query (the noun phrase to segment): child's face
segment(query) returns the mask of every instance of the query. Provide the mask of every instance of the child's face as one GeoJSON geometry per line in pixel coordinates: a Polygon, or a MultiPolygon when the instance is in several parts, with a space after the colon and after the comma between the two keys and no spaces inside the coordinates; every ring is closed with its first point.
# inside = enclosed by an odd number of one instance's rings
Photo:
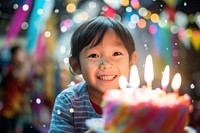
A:
{"type": "Polygon", "coordinates": [[[130,67],[131,65],[128,52],[126,48],[124,47],[123,43],[114,31],[115,30],[109,29],[105,34],[103,39],[97,46],[90,48],[90,46],[89,46],[85,48],[81,51],[79,59],[80,61],[81,72],[86,82],[88,83],[89,89],[94,89],[99,92],[103,93],[108,90],[110,89],[119,88],[118,80],[119,80],[120,75],[125,75],[128,79],[130,67]]]}

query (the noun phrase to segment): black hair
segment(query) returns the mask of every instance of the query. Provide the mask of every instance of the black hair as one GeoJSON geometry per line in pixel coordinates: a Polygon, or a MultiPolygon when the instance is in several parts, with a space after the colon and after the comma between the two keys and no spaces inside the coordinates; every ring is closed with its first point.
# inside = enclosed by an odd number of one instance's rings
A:
{"type": "Polygon", "coordinates": [[[106,17],[100,16],[98,16],[84,23],[79,27],[76,29],[72,36],[71,41],[71,56],[79,62],[79,55],[82,49],[89,45],[91,45],[91,47],[93,47],[99,44],[102,40],[104,36],[104,35],[108,29],[113,29],[120,38],[122,41],[129,54],[130,59],[132,54],[135,50],[135,46],[134,41],[130,32],[122,23],[114,19],[106,17]]]}
{"type": "Polygon", "coordinates": [[[10,52],[11,56],[13,56],[21,49],[23,48],[19,45],[15,45],[10,48],[10,52]]]}

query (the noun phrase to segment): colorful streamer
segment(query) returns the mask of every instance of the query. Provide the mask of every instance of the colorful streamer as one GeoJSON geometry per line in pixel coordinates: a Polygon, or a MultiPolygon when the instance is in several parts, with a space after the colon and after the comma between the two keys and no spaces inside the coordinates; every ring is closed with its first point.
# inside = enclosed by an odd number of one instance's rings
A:
{"type": "Polygon", "coordinates": [[[54,6],[55,0],[47,0],[49,1],[43,0],[35,0],[34,6],[32,11],[29,24],[29,28],[27,34],[27,40],[26,51],[30,53],[35,51],[36,46],[38,37],[41,31],[43,31],[45,27],[45,23],[47,19],[48,19],[51,14],[52,10],[54,6]]]}
{"type": "Polygon", "coordinates": [[[160,28],[157,24],[157,29],[158,29],[156,33],[155,33],[153,37],[154,41],[155,47],[160,56],[162,56],[164,59],[166,64],[172,65],[172,59],[171,55],[172,51],[171,44],[172,46],[171,42],[172,44],[171,39],[170,32],[168,28],[160,28]]]}
{"type": "Polygon", "coordinates": [[[25,0],[25,1],[22,5],[21,4],[15,12],[10,24],[9,29],[6,35],[5,40],[5,47],[8,48],[9,48],[10,45],[13,40],[17,35],[21,29],[21,26],[22,24],[26,19],[29,14],[30,11],[32,7],[32,0],[25,0]],[[28,9],[26,10],[23,9],[23,6],[26,4],[28,7],[28,9]]]}

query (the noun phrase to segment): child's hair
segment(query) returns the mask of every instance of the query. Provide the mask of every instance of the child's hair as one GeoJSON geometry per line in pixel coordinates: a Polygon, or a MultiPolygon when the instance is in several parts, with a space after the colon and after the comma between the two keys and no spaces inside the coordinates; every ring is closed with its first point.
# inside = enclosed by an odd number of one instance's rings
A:
{"type": "Polygon", "coordinates": [[[111,18],[101,16],[97,16],[99,17],[96,17],[87,22],[83,23],[79,28],[77,28],[72,36],[71,41],[71,57],[72,57],[79,62],[79,55],[82,49],[89,45],[91,45],[91,47],[93,47],[99,44],[102,40],[106,31],[109,29],[113,29],[123,42],[123,43],[129,54],[130,59],[132,54],[135,50],[135,46],[134,41],[130,32],[129,31],[123,24],[116,20],[111,18]]]}
{"type": "Polygon", "coordinates": [[[10,53],[11,57],[15,56],[16,53],[22,49],[24,48],[21,46],[22,45],[16,44],[10,48],[10,53]]]}

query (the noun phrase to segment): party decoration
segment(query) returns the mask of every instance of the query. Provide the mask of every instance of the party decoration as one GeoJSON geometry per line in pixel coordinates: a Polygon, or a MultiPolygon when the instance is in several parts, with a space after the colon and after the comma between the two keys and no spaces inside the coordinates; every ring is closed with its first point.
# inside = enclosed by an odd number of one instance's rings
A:
{"type": "Polygon", "coordinates": [[[179,0],[163,0],[163,2],[164,2],[171,8],[175,8],[176,7],[179,0]]]}
{"type": "Polygon", "coordinates": [[[52,12],[52,10],[54,6],[55,0],[46,0],[42,1],[38,0],[35,0],[34,6],[31,14],[30,19],[29,26],[27,34],[27,40],[26,51],[30,53],[34,51],[36,47],[36,43],[40,32],[43,30],[44,30],[46,20],[48,19],[52,12]]]}
{"type": "Polygon", "coordinates": [[[31,12],[32,4],[32,0],[25,0],[23,4],[22,2],[22,5],[19,6],[18,9],[17,8],[12,19],[7,33],[5,37],[5,47],[7,47],[8,48],[19,32],[20,32],[22,23],[25,21],[26,21],[27,15],[28,17],[30,10],[31,12]]]}
{"type": "Polygon", "coordinates": [[[157,25],[156,24],[157,28],[157,31],[153,36],[154,43],[156,51],[155,52],[159,55],[164,58],[166,64],[169,64],[171,67],[172,61],[171,55],[172,51],[171,45],[172,46],[171,38],[169,29],[167,27],[163,28],[162,28],[157,25]]]}
{"type": "Polygon", "coordinates": [[[200,12],[197,12],[195,15],[195,21],[197,25],[199,28],[200,30],[200,12]]]}
{"type": "Polygon", "coordinates": [[[200,31],[195,29],[193,30],[192,31],[192,36],[190,38],[191,42],[193,46],[196,51],[200,51],[200,31]]]}

